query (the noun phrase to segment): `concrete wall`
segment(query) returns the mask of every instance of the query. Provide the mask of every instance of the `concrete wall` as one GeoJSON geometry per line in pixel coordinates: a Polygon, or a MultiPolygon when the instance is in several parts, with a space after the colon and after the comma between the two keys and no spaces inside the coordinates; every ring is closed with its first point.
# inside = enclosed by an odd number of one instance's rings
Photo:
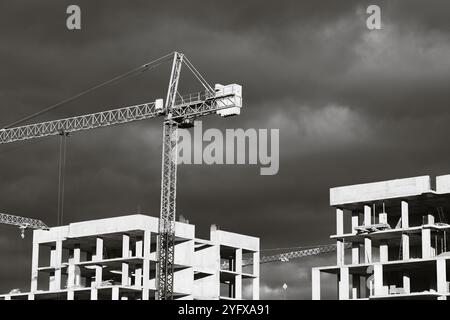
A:
{"type": "Polygon", "coordinates": [[[450,193],[450,175],[442,175],[444,176],[440,176],[436,177],[436,192],[441,194],[450,193]]]}
{"type": "Polygon", "coordinates": [[[391,180],[379,182],[354,185],[332,188],[330,190],[330,206],[337,206],[352,203],[360,203],[386,199],[390,199],[413,196],[419,195],[431,191],[430,176],[420,176],[411,178],[391,180]]]}
{"type": "Polygon", "coordinates": [[[233,247],[240,248],[253,251],[259,251],[259,239],[255,237],[238,234],[228,232],[220,230],[211,231],[211,241],[227,246],[233,247]]]}

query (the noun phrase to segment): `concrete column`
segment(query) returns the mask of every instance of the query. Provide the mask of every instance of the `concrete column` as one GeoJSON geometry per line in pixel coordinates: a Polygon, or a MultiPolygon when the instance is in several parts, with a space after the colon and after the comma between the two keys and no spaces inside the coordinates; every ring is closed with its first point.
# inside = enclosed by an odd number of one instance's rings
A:
{"type": "MultiPolygon", "coordinates": [[[[57,255],[56,254],[56,244],[50,247],[50,267],[52,268],[56,268],[57,255]]],[[[49,289],[50,291],[54,291],[56,286],[55,284],[56,278],[56,273],[54,269],[50,274],[49,279],[49,289]]]]}
{"type": "Polygon", "coordinates": [[[320,300],[321,298],[321,293],[320,274],[320,269],[318,268],[312,268],[312,300],[320,300]]]}
{"type": "Polygon", "coordinates": [[[364,298],[369,298],[373,293],[373,275],[371,276],[367,275],[363,278],[364,280],[365,285],[364,287],[364,291],[365,293],[364,298]]]}
{"type": "Polygon", "coordinates": [[[28,295],[28,300],[35,300],[35,294],[31,293],[29,294],[28,295]]]}
{"type": "Polygon", "coordinates": [[[61,288],[61,278],[62,272],[61,268],[62,262],[62,240],[57,240],[55,249],[54,253],[54,257],[53,266],[55,269],[54,273],[54,277],[52,286],[52,290],[60,290],[61,288]]]}
{"type": "Polygon", "coordinates": [[[68,290],[67,293],[67,300],[74,300],[74,291],[72,290],[68,290]]]}
{"type": "Polygon", "coordinates": [[[349,268],[347,267],[341,267],[340,269],[339,282],[339,300],[348,300],[349,298],[349,268]]]}
{"type": "Polygon", "coordinates": [[[405,271],[403,274],[402,279],[403,277],[403,288],[406,294],[411,292],[410,287],[410,275],[409,273],[405,271]]]}
{"type": "Polygon", "coordinates": [[[380,224],[386,224],[388,223],[387,214],[388,213],[380,213],[378,217],[379,217],[378,219],[380,224]]]}
{"type": "Polygon", "coordinates": [[[408,202],[404,201],[401,201],[401,225],[402,229],[406,229],[409,228],[409,207],[408,202]]]}
{"type": "Polygon", "coordinates": [[[431,229],[422,229],[422,257],[423,259],[430,258],[432,257],[431,252],[431,229]]]}
{"type": "Polygon", "coordinates": [[[33,292],[37,291],[38,285],[38,277],[39,257],[39,243],[37,243],[33,242],[32,257],[31,278],[31,287],[30,291],[33,292]]]}
{"type": "MultiPolygon", "coordinates": [[[[73,260],[75,264],[76,264],[80,263],[81,259],[81,252],[80,245],[75,245],[73,256],[73,260]]],[[[81,271],[79,266],[77,264],[75,267],[74,273],[75,271],[75,286],[80,286],[81,284],[81,271]]]]}
{"type": "Polygon", "coordinates": [[[360,244],[358,243],[352,243],[352,264],[359,264],[360,262],[359,258],[360,244]]]}
{"type": "Polygon", "coordinates": [[[252,299],[255,300],[259,300],[260,282],[260,252],[257,252],[253,253],[253,274],[256,278],[252,280],[253,284],[253,288],[252,299]]]}
{"type": "Polygon", "coordinates": [[[352,211],[352,217],[351,222],[352,234],[357,234],[357,231],[354,229],[359,226],[359,212],[357,211],[352,211]]]}
{"type": "MultiPolygon", "coordinates": [[[[96,241],[96,253],[94,257],[94,261],[98,261],[103,260],[103,239],[97,236],[96,241]]],[[[97,286],[101,286],[102,282],[102,267],[101,265],[97,265],[95,269],[96,270],[95,281],[95,285],[97,286]]],[[[93,294],[91,291],[91,295],[93,294]]],[[[96,292],[95,295],[97,294],[96,292]]]]}
{"type": "Polygon", "coordinates": [[[91,288],[91,300],[98,300],[98,290],[95,288],[91,288]]]}
{"type": "Polygon", "coordinates": [[[376,295],[377,296],[386,294],[386,293],[383,286],[383,265],[379,264],[374,264],[374,295],[376,295]]]}
{"type": "Polygon", "coordinates": [[[344,223],[343,210],[338,208],[337,210],[336,208],[336,235],[343,235],[344,233],[344,223]]]}
{"type": "Polygon", "coordinates": [[[80,267],[76,264],[80,262],[80,249],[79,245],[75,245],[75,246],[71,253],[71,257],[69,259],[69,265],[67,270],[68,274],[68,280],[67,287],[70,291],[74,286],[79,286],[81,281],[80,268],[80,267]]]}
{"type": "Polygon", "coordinates": [[[135,256],[138,257],[142,257],[143,255],[143,242],[142,238],[141,238],[137,240],[135,246],[135,256]]]}
{"type": "Polygon", "coordinates": [[[359,275],[354,274],[353,276],[352,274],[352,299],[357,299],[361,297],[361,291],[360,293],[361,287],[360,289],[361,285],[360,279],[361,279],[359,275]]]}
{"type": "Polygon", "coordinates": [[[142,293],[142,300],[149,300],[150,298],[150,290],[146,288],[143,288],[142,293]]]}
{"type": "Polygon", "coordinates": [[[94,259],[96,261],[103,260],[103,239],[99,237],[97,237],[96,240],[96,253],[94,259]]]}
{"type": "Polygon", "coordinates": [[[69,264],[67,268],[67,276],[68,274],[67,281],[67,289],[70,290],[74,287],[75,283],[75,266],[73,263],[73,258],[69,258],[69,264]]]}
{"type": "Polygon", "coordinates": [[[236,255],[235,263],[235,267],[236,265],[235,271],[238,273],[242,273],[242,249],[238,248],[240,249],[236,249],[235,257],[236,255]]]}
{"type": "Polygon", "coordinates": [[[371,225],[372,223],[372,219],[371,215],[372,211],[370,206],[368,205],[364,205],[364,225],[367,226],[371,225]]]}
{"type": "Polygon", "coordinates": [[[409,260],[410,258],[410,242],[409,235],[405,233],[403,234],[402,235],[402,259],[405,260],[409,260]]]}
{"type": "Polygon", "coordinates": [[[130,236],[126,234],[125,233],[122,237],[122,256],[123,258],[127,258],[129,257],[130,243],[130,236]]]}
{"type": "Polygon", "coordinates": [[[134,282],[134,286],[138,288],[140,288],[142,285],[142,268],[140,267],[136,267],[135,271],[134,282]]]}
{"type": "Polygon", "coordinates": [[[50,249],[50,267],[54,268],[56,265],[56,259],[57,261],[56,254],[56,242],[54,246],[53,244],[50,249]]]}
{"type": "MultiPolygon", "coordinates": [[[[372,261],[372,243],[371,239],[367,237],[367,238],[364,239],[364,259],[365,263],[371,263],[372,261]]],[[[368,226],[372,224],[372,216],[371,218],[372,211],[371,207],[369,205],[365,205],[364,208],[364,226],[368,226]]]]}
{"type": "Polygon", "coordinates": [[[119,287],[112,287],[112,300],[119,300],[119,287]]]}
{"type": "Polygon", "coordinates": [[[76,244],[74,247],[73,252],[74,262],[80,262],[81,258],[81,249],[79,244],[76,244]]]}
{"type": "Polygon", "coordinates": [[[243,299],[242,298],[242,275],[236,275],[235,278],[235,283],[234,290],[235,294],[234,297],[239,300],[243,299]]]}
{"type": "Polygon", "coordinates": [[[235,278],[235,298],[238,299],[242,299],[242,249],[236,249],[235,257],[236,255],[235,264],[236,268],[235,270],[238,274],[235,278]]]}
{"type": "Polygon", "coordinates": [[[143,284],[142,299],[145,300],[149,300],[150,296],[150,290],[149,292],[150,284],[150,262],[151,240],[151,233],[149,230],[145,230],[144,232],[143,251],[143,259],[144,257],[143,266],[143,278],[142,280],[143,284]]]}
{"type": "Polygon", "coordinates": [[[342,240],[337,240],[336,253],[337,251],[337,265],[340,266],[344,265],[345,261],[344,243],[342,240]]]}
{"type": "Polygon", "coordinates": [[[432,214],[428,214],[424,217],[426,217],[426,224],[433,225],[435,223],[435,219],[433,215],[432,214]]]}
{"type": "MultiPolygon", "coordinates": [[[[122,242],[122,256],[123,258],[127,258],[129,257],[130,239],[129,235],[125,234],[122,237],[123,241],[122,242]]],[[[121,281],[123,286],[128,286],[129,284],[129,264],[127,263],[122,263],[122,279],[121,281]]]]}
{"type": "Polygon", "coordinates": [[[380,262],[387,262],[388,260],[388,245],[387,241],[383,240],[380,245],[379,250],[380,258],[380,262]]]}
{"type": "Polygon", "coordinates": [[[366,237],[365,239],[364,237],[364,259],[365,263],[372,263],[372,241],[370,238],[366,237]]]}
{"type": "MultiPolygon", "coordinates": [[[[141,288],[143,284],[142,279],[143,270],[143,266],[136,266],[134,280],[134,286],[137,288],[141,288]]],[[[140,237],[136,240],[135,247],[135,252],[134,256],[139,257],[143,257],[143,239],[144,238],[140,237]]]]}
{"type": "Polygon", "coordinates": [[[446,260],[444,259],[437,259],[436,262],[437,285],[437,291],[439,294],[446,295],[448,292],[447,287],[446,266],[446,260]]]}
{"type": "MultiPolygon", "coordinates": [[[[401,228],[404,229],[408,229],[409,227],[409,206],[408,202],[404,201],[401,201],[401,228]]],[[[409,235],[403,232],[402,237],[402,259],[405,260],[409,260],[410,258],[410,248],[409,235]]]]}

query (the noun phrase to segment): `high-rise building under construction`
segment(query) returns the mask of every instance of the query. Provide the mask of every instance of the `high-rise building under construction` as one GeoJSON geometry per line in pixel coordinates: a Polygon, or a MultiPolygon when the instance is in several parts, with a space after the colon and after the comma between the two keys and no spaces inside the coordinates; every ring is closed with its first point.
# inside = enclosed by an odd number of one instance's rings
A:
{"type": "MultiPolygon", "coordinates": [[[[126,216],[81,222],[43,230],[34,230],[31,281],[31,291],[26,293],[14,292],[0,296],[0,300],[31,299],[108,300],[147,300],[155,299],[157,292],[158,271],[157,244],[159,218],[137,214],[126,216]]],[[[195,226],[188,223],[175,222],[174,299],[259,299],[259,238],[252,237],[211,228],[209,240],[195,238],[195,226]]]]}
{"type": "Polygon", "coordinates": [[[337,298],[342,300],[349,299],[446,299],[449,294],[449,275],[450,243],[447,236],[450,229],[448,213],[450,209],[450,175],[437,177],[432,186],[432,179],[427,176],[340,187],[330,189],[330,205],[336,209],[336,234],[330,237],[337,242],[337,263],[333,266],[312,268],[312,299],[321,299],[321,284],[327,277],[321,275],[328,274],[337,275],[337,298]]]}

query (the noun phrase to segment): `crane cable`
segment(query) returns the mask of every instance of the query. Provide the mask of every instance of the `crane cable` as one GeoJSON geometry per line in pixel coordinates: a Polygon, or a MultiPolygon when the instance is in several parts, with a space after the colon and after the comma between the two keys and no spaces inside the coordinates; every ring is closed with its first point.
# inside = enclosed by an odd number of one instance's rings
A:
{"type": "Polygon", "coordinates": [[[56,109],[62,106],[67,103],[75,100],[85,95],[103,87],[112,83],[117,82],[124,79],[135,75],[141,72],[145,72],[155,68],[167,61],[172,57],[174,53],[170,53],[162,57],[142,65],[127,72],[110,79],[83,91],[71,97],[65,99],[55,104],[49,106],[39,111],[7,125],[2,130],[8,129],[12,127],[16,126],[43,114],[56,109]]]}
{"type": "Polygon", "coordinates": [[[66,156],[67,152],[67,141],[68,133],[61,132],[60,137],[60,142],[59,163],[58,186],[58,198],[57,221],[57,226],[62,226],[64,222],[63,223],[64,213],[64,204],[65,182],[66,156]]]}
{"type": "Polygon", "coordinates": [[[214,93],[214,90],[205,79],[201,74],[193,65],[186,56],[185,56],[183,61],[192,73],[197,79],[211,95],[212,94],[214,93]]]}

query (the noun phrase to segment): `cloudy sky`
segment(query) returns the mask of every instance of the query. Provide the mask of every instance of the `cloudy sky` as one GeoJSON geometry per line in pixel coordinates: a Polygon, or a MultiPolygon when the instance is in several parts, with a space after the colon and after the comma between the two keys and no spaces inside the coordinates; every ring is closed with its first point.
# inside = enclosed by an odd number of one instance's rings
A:
{"type": "MultiPolygon", "coordinates": [[[[449,174],[447,140],[450,133],[450,90],[446,89],[450,79],[450,3],[446,1],[318,1],[114,1],[10,0],[0,2],[0,126],[4,126],[94,85],[175,50],[185,53],[211,83],[238,83],[243,85],[245,105],[241,116],[224,120],[213,117],[204,120],[203,128],[276,128],[280,130],[280,172],[274,176],[260,176],[258,166],[180,166],[178,187],[178,212],[196,224],[200,236],[207,236],[210,224],[215,223],[222,229],[261,237],[261,248],[294,247],[328,243],[335,226],[333,209],[329,207],[329,187],[428,174],[449,174]],[[82,8],[82,31],[66,30],[66,7],[76,3],[82,8]],[[382,30],[370,31],[366,26],[368,4],[379,4],[382,10],[382,30]]],[[[161,121],[149,120],[144,122],[76,134],[69,137],[67,165],[65,223],[135,213],[138,209],[151,215],[158,215],[160,193],[161,121]]],[[[51,226],[56,225],[59,137],[51,137],[35,141],[0,146],[0,211],[42,219],[51,226]]],[[[165,95],[169,70],[168,66],[99,90],[35,120],[54,119],[150,101],[165,95]]],[[[333,265],[336,257],[328,255],[293,262],[263,265],[261,279],[261,298],[283,299],[282,284],[288,283],[288,299],[310,299],[310,266],[333,265]]],[[[16,228],[0,225],[0,292],[7,292],[12,288],[30,289],[31,233],[22,241],[16,228]]],[[[335,283],[326,281],[324,296],[329,296],[335,291],[335,283]]],[[[181,88],[192,89],[193,84],[186,73],[181,88]]]]}

